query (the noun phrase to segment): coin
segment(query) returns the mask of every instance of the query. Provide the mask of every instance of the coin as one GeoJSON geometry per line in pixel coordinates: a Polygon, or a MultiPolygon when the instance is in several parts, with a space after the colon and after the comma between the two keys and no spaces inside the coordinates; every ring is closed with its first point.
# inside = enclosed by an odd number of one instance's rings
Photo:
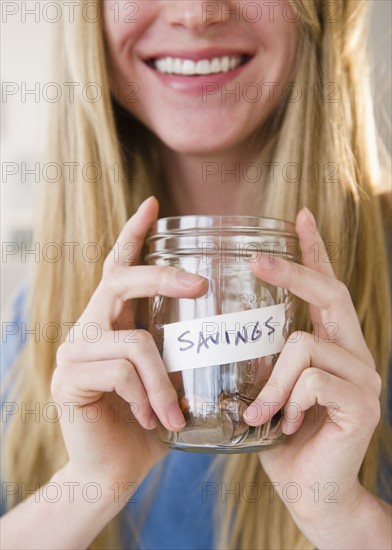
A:
{"type": "Polygon", "coordinates": [[[205,416],[210,414],[219,413],[219,408],[217,404],[215,404],[213,400],[206,397],[192,394],[184,395],[179,399],[179,406],[184,415],[185,418],[189,417],[192,413],[193,416],[205,416]]]}
{"type": "Polygon", "coordinates": [[[179,401],[179,405],[186,421],[186,426],[179,434],[180,439],[185,443],[197,445],[203,445],[212,444],[219,445],[229,441],[233,433],[233,424],[231,419],[216,403],[204,396],[200,396],[192,394],[188,394],[181,397],[179,401]]]}
{"type": "Polygon", "coordinates": [[[184,443],[198,445],[221,445],[229,442],[233,435],[233,423],[229,415],[224,413],[222,410],[217,414],[209,414],[205,416],[195,416],[193,412],[191,421],[186,426],[183,431],[179,432],[179,437],[184,443]]]}
{"type": "Polygon", "coordinates": [[[249,427],[247,423],[243,420],[243,415],[248,406],[246,402],[238,398],[222,394],[220,402],[220,408],[226,412],[230,417],[233,423],[233,436],[237,436],[242,434],[247,431],[249,427]]]}
{"type": "Polygon", "coordinates": [[[261,391],[261,387],[253,383],[246,382],[246,383],[241,384],[238,389],[237,395],[239,398],[248,402],[248,404],[253,401],[254,401],[261,391]]]}

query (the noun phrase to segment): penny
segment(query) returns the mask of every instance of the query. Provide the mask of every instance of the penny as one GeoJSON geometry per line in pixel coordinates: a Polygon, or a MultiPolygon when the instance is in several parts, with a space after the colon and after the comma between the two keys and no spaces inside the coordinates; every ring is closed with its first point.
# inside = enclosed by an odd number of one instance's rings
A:
{"type": "Polygon", "coordinates": [[[242,384],[241,384],[238,389],[238,394],[237,394],[239,398],[247,401],[250,402],[254,401],[261,391],[261,387],[253,383],[249,383],[247,382],[242,384]]]}
{"type": "Polygon", "coordinates": [[[187,413],[192,414],[198,416],[205,416],[209,414],[218,413],[219,409],[218,405],[214,403],[213,399],[191,394],[187,395],[183,395],[179,400],[179,406],[184,415],[187,413]]]}

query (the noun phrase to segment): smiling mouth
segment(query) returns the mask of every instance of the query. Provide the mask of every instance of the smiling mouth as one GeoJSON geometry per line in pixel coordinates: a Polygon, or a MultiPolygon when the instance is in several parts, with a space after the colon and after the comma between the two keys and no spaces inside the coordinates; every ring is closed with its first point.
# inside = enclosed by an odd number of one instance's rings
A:
{"type": "Polygon", "coordinates": [[[195,61],[191,59],[172,57],[164,57],[147,60],[147,64],[158,72],[164,74],[169,74],[181,76],[201,76],[226,73],[246,64],[251,59],[251,55],[237,55],[231,56],[227,55],[225,56],[202,59],[195,61]]]}

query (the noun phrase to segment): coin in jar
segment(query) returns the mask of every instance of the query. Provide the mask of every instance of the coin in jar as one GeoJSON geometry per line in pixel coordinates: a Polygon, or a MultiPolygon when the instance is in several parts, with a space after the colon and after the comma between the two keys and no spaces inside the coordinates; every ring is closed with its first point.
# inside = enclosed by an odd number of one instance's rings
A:
{"type": "Polygon", "coordinates": [[[222,394],[220,402],[220,408],[226,412],[230,417],[232,421],[233,425],[233,436],[237,436],[242,434],[248,430],[249,426],[243,419],[243,415],[248,406],[248,404],[244,401],[235,397],[231,397],[224,394],[222,394]]]}
{"type": "Polygon", "coordinates": [[[184,443],[196,445],[221,445],[229,442],[233,435],[233,423],[229,415],[224,413],[222,411],[217,415],[213,414],[199,417],[194,416],[190,425],[186,426],[183,431],[179,432],[179,437],[184,443]]]}

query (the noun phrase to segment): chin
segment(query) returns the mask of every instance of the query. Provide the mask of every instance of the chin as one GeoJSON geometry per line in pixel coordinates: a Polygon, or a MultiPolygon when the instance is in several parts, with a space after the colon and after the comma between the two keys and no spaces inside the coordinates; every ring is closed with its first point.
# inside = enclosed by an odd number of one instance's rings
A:
{"type": "Polygon", "coordinates": [[[193,131],[173,133],[169,135],[163,133],[157,136],[165,145],[172,150],[182,154],[204,155],[208,156],[221,154],[226,152],[243,142],[244,136],[239,136],[239,133],[226,135],[219,132],[213,132],[210,127],[208,131],[198,132],[193,131]]]}
{"type": "Polygon", "coordinates": [[[198,142],[193,141],[195,140],[189,140],[187,143],[185,140],[181,141],[170,141],[172,142],[164,141],[165,145],[174,151],[180,154],[195,155],[207,155],[205,156],[217,155],[223,152],[228,149],[224,144],[220,143],[219,144],[214,141],[208,144],[206,141],[198,142]]]}

